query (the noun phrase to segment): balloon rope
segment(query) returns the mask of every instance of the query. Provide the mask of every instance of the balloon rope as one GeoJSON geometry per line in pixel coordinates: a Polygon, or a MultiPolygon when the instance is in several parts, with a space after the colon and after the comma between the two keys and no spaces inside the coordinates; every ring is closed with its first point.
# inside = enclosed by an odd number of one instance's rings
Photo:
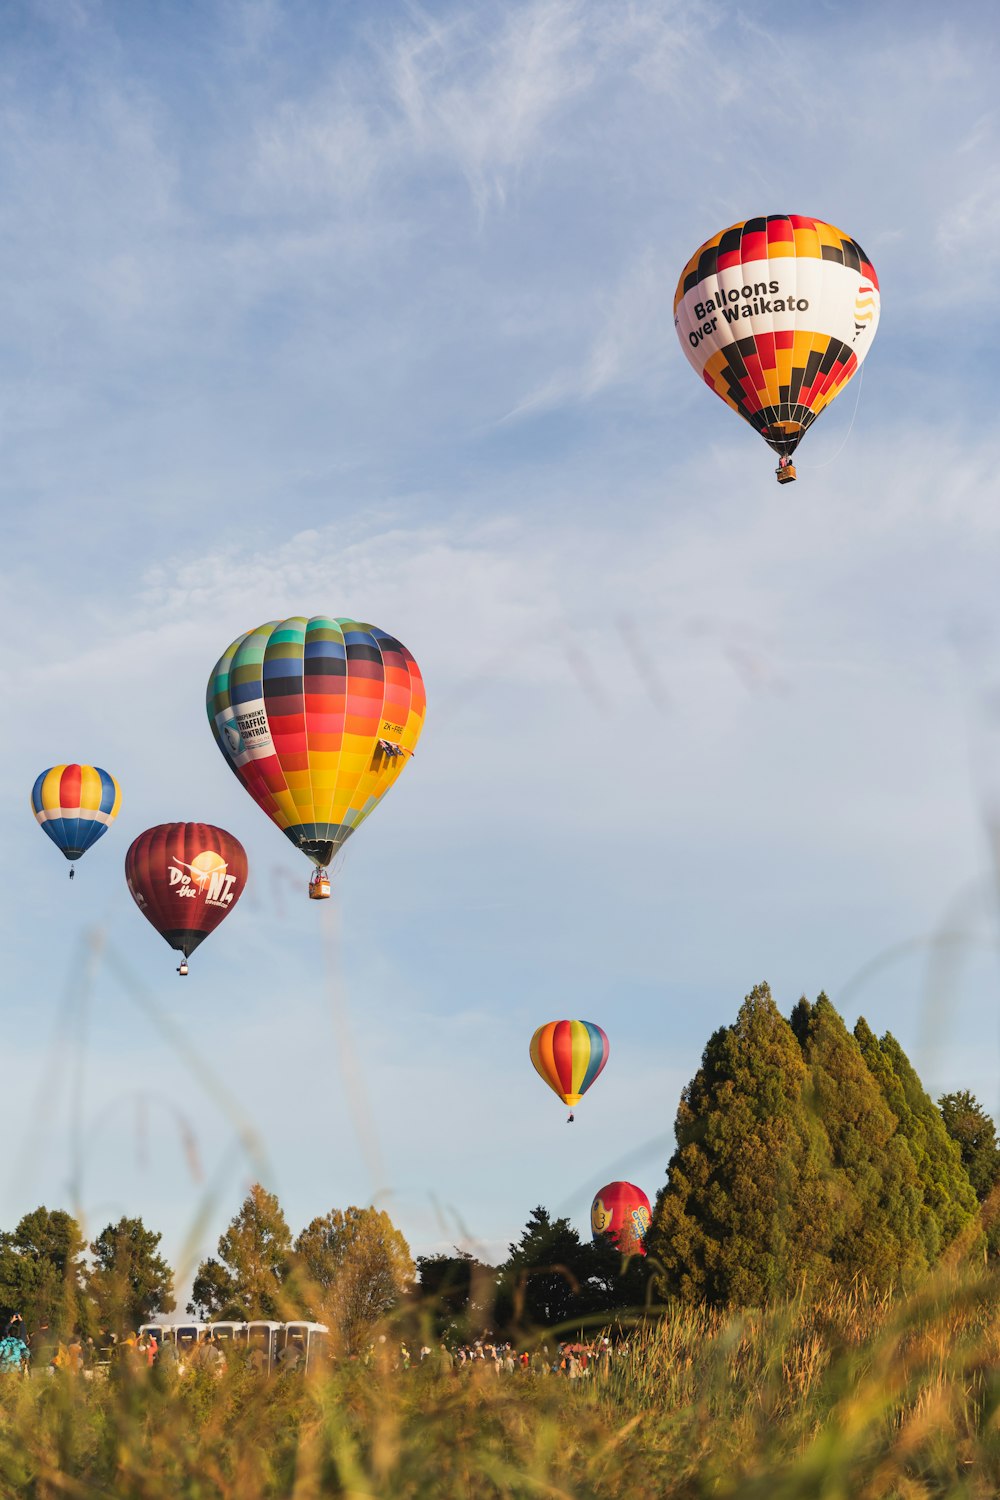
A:
{"type": "Polygon", "coordinates": [[[840,446],[832,456],[818,464],[810,465],[809,473],[818,469],[826,466],[835,461],[843,451],[851,435],[856,418],[860,401],[861,389],[863,381],[864,365],[862,364],[859,371],[855,405],[850,423],[844,438],[840,446]]]}

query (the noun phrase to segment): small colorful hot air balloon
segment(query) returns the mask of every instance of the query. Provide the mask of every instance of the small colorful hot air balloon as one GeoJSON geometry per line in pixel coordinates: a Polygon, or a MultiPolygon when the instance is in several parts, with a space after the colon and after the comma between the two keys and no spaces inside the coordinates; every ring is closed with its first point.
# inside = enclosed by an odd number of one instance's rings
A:
{"type": "Polygon", "coordinates": [[[127,851],[125,866],[128,887],[139,909],[171,947],[183,954],[177,973],[188,974],[188,957],[231,911],[242,894],[247,878],[247,859],[242,844],[225,830],[203,823],[175,823],[155,826],[139,835],[127,851]]]}
{"type": "Polygon", "coordinates": [[[778,478],[783,484],[796,477],[790,458],[807,429],[854,375],[871,347],[881,312],[879,285],[873,265],[857,242],[826,222],[805,216],[778,214],[749,219],[716,234],[697,250],[680,275],[674,301],[675,327],[688,360],[707,385],[763,436],[779,457],[778,478]]]}
{"type": "MultiPolygon", "coordinates": [[[[543,1079],[566,1104],[575,1106],[604,1068],[609,1054],[608,1038],[600,1027],[588,1021],[578,1020],[560,1020],[547,1023],[537,1029],[531,1040],[530,1055],[533,1066],[543,1079]]],[[[574,1117],[572,1112],[568,1118],[571,1123],[574,1117]]]]}
{"type": "Polygon", "coordinates": [[[294,617],[270,622],[239,637],[220,658],[208,682],[207,709],[215,738],[231,769],[270,818],[317,866],[308,889],[312,899],[330,895],[326,868],[338,850],[394,784],[414,752],[424,719],[426,693],[414,656],[396,639],[374,626],[343,618],[294,617]]]}
{"type": "MultiPolygon", "coordinates": [[[[31,803],[35,818],[68,860],[76,861],[106,832],[120,809],[121,793],[115,778],[98,766],[74,764],[56,765],[39,775],[32,789],[31,803]]],[[[71,880],[76,872],[71,867],[69,873],[71,880]]]]}
{"type": "Polygon", "coordinates": [[[604,1234],[611,1234],[617,1247],[623,1255],[645,1254],[645,1236],[651,1221],[651,1208],[648,1198],[640,1188],[626,1181],[615,1181],[600,1189],[594,1198],[591,1210],[592,1235],[596,1243],[604,1234]]]}

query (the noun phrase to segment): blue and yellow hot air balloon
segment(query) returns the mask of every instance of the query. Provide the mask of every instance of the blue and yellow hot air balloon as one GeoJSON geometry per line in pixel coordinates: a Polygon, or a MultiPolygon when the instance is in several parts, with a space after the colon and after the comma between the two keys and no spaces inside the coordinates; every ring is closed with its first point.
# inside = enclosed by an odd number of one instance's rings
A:
{"type": "MultiPolygon", "coordinates": [[[[117,815],[121,800],[120,788],[114,777],[99,767],[76,764],[62,764],[50,768],[39,775],[32,790],[31,803],[36,820],[68,860],[74,861],[82,856],[106,831],[117,815]]],[[[71,868],[70,879],[76,872],[71,868]]]]}
{"type": "MultiPolygon", "coordinates": [[[[603,1069],[609,1056],[609,1044],[607,1036],[601,1027],[589,1021],[574,1019],[553,1021],[543,1025],[535,1031],[530,1044],[530,1055],[533,1066],[546,1083],[567,1105],[575,1106],[603,1069]]],[[[569,1122],[574,1118],[571,1112],[569,1122]]]]}

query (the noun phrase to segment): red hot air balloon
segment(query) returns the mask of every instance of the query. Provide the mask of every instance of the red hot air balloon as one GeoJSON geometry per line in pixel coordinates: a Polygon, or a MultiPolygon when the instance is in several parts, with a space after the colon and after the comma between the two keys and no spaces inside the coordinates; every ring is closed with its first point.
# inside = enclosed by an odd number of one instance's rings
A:
{"type": "Polygon", "coordinates": [[[241,896],[247,880],[247,858],[241,843],[225,830],[202,823],[177,823],[154,826],[138,836],[127,851],[125,866],[128,887],[139,909],[166,941],[183,955],[178,974],[187,974],[190,954],[223,920],[241,896]]]}
{"type": "Polygon", "coordinates": [[[600,1189],[593,1201],[591,1212],[592,1236],[596,1242],[605,1234],[611,1233],[619,1250],[625,1255],[646,1254],[644,1241],[651,1219],[650,1201],[640,1188],[626,1181],[615,1181],[600,1189]]]}

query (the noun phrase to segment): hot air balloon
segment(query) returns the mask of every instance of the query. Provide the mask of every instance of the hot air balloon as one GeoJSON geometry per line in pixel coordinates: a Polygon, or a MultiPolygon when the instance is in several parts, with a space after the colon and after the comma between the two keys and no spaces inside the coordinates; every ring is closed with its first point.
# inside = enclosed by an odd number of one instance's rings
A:
{"type": "Polygon", "coordinates": [[[675,327],[688,360],[703,380],[756,430],[779,456],[778,478],[783,484],[796,477],[791,457],[807,428],[852,378],[869,351],[879,321],[880,295],[875,268],[856,241],[824,221],[798,215],[772,215],[741,222],[715,235],[698,249],[681,274],[674,299],[675,327]]]}
{"type": "MultiPolygon", "coordinates": [[[[535,1031],[530,1044],[530,1055],[533,1066],[543,1079],[566,1104],[574,1107],[590,1087],[605,1066],[609,1053],[608,1037],[600,1027],[588,1021],[578,1020],[560,1020],[544,1024],[535,1031]]],[[[574,1117],[572,1112],[568,1118],[571,1123],[574,1117]]]]}
{"type": "MultiPolygon", "coordinates": [[[[114,777],[99,767],[74,763],[54,766],[39,775],[32,789],[31,803],[35,818],[68,860],[76,861],[104,834],[117,815],[121,801],[120,789],[114,777]]],[[[69,873],[71,880],[76,872],[71,867],[69,873]]]]}
{"type": "Polygon", "coordinates": [[[231,911],[242,894],[247,878],[247,859],[242,844],[225,830],[204,823],[171,823],[150,828],[136,838],[126,854],[125,869],[128,887],[139,909],[170,946],[183,954],[177,973],[187,975],[189,956],[231,911]]]}
{"type": "Polygon", "coordinates": [[[591,1210],[591,1224],[594,1241],[599,1241],[603,1235],[610,1233],[622,1255],[645,1254],[645,1236],[651,1220],[650,1201],[640,1188],[626,1181],[615,1181],[600,1189],[594,1198],[591,1210]]]}
{"type": "Polygon", "coordinates": [[[347,619],[294,617],[266,624],[239,637],[220,658],[208,683],[207,708],[215,738],[231,769],[270,818],[316,865],[309,894],[315,898],[329,895],[327,868],[338,850],[394,784],[414,752],[424,719],[426,692],[414,657],[398,640],[374,626],[347,619]]]}

